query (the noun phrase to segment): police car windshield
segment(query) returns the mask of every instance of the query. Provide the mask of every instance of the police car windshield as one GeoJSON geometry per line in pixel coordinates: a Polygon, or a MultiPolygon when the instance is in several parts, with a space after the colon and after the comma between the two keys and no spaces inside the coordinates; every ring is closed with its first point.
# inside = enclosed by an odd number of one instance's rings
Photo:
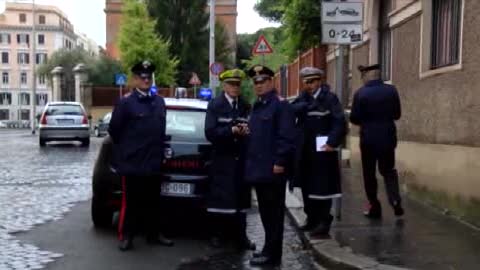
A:
{"type": "Polygon", "coordinates": [[[167,124],[166,133],[172,137],[172,141],[191,142],[196,143],[207,143],[204,133],[204,125],[206,114],[204,111],[189,110],[171,109],[167,109],[167,124]]]}

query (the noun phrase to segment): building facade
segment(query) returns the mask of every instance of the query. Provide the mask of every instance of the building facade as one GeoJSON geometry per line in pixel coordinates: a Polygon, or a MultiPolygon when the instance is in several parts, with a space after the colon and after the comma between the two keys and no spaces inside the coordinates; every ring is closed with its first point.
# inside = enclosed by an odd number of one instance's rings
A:
{"type": "Polygon", "coordinates": [[[32,111],[33,101],[37,106],[37,113],[41,112],[44,106],[51,98],[51,92],[47,86],[47,78],[39,75],[36,82],[36,97],[33,96],[33,71],[34,63],[39,65],[45,63],[49,57],[54,51],[64,48],[73,49],[76,45],[76,36],[72,25],[65,14],[55,6],[35,5],[35,18],[33,17],[32,4],[12,3],[7,2],[5,11],[0,16],[0,73],[1,77],[0,86],[0,120],[32,120],[32,111]],[[35,21],[35,36],[32,35],[34,19],[35,21]],[[33,52],[33,42],[36,42],[36,51],[33,52]]]}
{"type": "Polygon", "coordinates": [[[94,57],[99,56],[100,52],[100,48],[96,42],[85,34],[83,33],[77,33],[76,36],[76,47],[84,50],[88,52],[90,56],[94,57]]]}
{"type": "MultiPolygon", "coordinates": [[[[399,144],[397,154],[397,165],[406,190],[443,208],[448,208],[458,215],[478,225],[480,224],[480,137],[480,122],[477,117],[480,113],[480,96],[477,92],[480,87],[480,81],[476,78],[480,72],[480,53],[479,46],[480,34],[477,30],[480,23],[480,1],[471,0],[364,0],[365,18],[363,43],[351,47],[348,57],[350,61],[350,96],[362,85],[360,75],[356,69],[357,65],[382,64],[384,80],[397,86],[403,106],[403,117],[398,123],[399,144]]],[[[328,59],[329,81],[334,85],[336,57],[332,46],[328,59]]],[[[351,144],[354,156],[358,157],[357,137],[353,135],[351,144]]]]}
{"type": "MultiPolygon", "coordinates": [[[[120,59],[120,54],[117,45],[116,45],[122,17],[122,0],[106,0],[106,6],[105,10],[106,16],[106,40],[107,42],[106,47],[107,55],[115,59],[120,59]]],[[[237,32],[237,0],[216,0],[215,11],[217,21],[223,24],[229,37],[229,42],[232,49],[232,57],[235,59],[237,44],[236,36],[237,32]]],[[[208,7],[206,7],[207,13],[208,11],[208,7]]]]}

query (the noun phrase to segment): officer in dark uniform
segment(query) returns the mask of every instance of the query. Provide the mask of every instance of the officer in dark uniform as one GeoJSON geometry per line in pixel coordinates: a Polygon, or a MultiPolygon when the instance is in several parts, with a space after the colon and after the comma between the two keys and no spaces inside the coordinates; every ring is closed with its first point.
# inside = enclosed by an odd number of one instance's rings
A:
{"type": "Polygon", "coordinates": [[[395,86],[384,84],[381,78],[381,69],[379,64],[367,67],[362,66],[358,67],[365,85],[355,93],[352,108],[350,119],[353,124],[360,126],[360,147],[361,151],[364,182],[366,192],[370,205],[369,209],[363,214],[370,218],[381,218],[382,215],[381,206],[377,196],[377,190],[376,167],[378,162],[379,172],[384,178],[388,199],[394,210],[395,216],[402,216],[404,213],[401,203],[398,180],[398,174],[395,168],[395,149],[397,145],[396,127],[395,121],[400,119],[401,115],[401,105],[399,96],[395,86]]]}
{"type": "Polygon", "coordinates": [[[277,265],[281,264],[284,221],[286,182],[286,169],[292,165],[295,148],[295,117],[293,111],[288,102],[280,99],[273,84],[272,78],[275,74],[269,68],[262,66],[253,66],[247,74],[253,79],[255,92],[258,98],[253,107],[249,122],[250,133],[247,151],[246,172],[246,181],[254,186],[257,195],[259,210],[265,233],[265,244],[262,251],[254,254],[249,264],[256,266],[263,265],[277,265]]]}
{"type": "Polygon", "coordinates": [[[305,91],[292,103],[297,119],[297,132],[296,170],[295,185],[301,187],[304,204],[304,210],[307,216],[307,221],[300,229],[311,232],[312,237],[324,238],[328,237],[330,228],[333,218],[330,213],[332,205],[332,199],[341,197],[341,178],[338,149],[346,136],[346,122],[343,109],[336,95],[330,91],[330,87],[322,81],[324,72],[318,68],[306,67],[301,70],[300,74],[305,86],[305,91]]]}
{"type": "Polygon", "coordinates": [[[206,138],[213,144],[213,154],[212,175],[207,198],[207,211],[211,214],[213,223],[212,227],[213,231],[212,246],[217,247],[233,233],[233,239],[239,248],[255,250],[255,246],[248,238],[246,232],[246,211],[250,208],[251,200],[251,187],[245,183],[244,176],[246,145],[246,139],[248,135],[248,118],[250,111],[250,106],[241,96],[241,83],[247,76],[242,70],[234,69],[223,72],[219,77],[223,84],[224,91],[209,103],[206,116],[205,129],[206,138]]]}
{"type": "Polygon", "coordinates": [[[113,148],[114,153],[112,165],[122,177],[123,194],[119,225],[120,250],[125,251],[133,248],[133,238],[139,231],[141,227],[146,229],[147,243],[172,246],[173,242],[165,238],[159,231],[159,199],[161,179],[160,175],[164,152],[164,147],[166,124],[166,109],[164,99],[151,90],[152,82],[152,75],[155,70],[155,66],[146,60],[137,64],[132,68],[134,89],[131,94],[119,100],[114,109],[109,127],[109,133],[114,143],[113,148]]]}

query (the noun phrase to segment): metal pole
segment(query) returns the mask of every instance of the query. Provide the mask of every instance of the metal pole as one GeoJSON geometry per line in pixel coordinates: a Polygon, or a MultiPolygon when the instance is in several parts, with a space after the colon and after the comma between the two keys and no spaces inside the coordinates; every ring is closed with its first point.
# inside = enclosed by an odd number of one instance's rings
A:
{"type": "MultiPolygon", "coordinates": [[[[344,89],[346,84],[344,80],[345,79],[344,68],[345,51],[346,47],[345,45],[338,45],[338,57],[336,60],[336,92],[339,99],[343,108],[344,105],[343,102],[344,89]]],[[[333,201],[334,203],[335,216],[339,220],[341,219],[342,199],[338,198],[333,201]]],[[[339,150],[339,161],[341,167],[342,165],[342,153],[343,147],[341,146],[339,150]]]]}
{"type": "MultiPolygon", "coordinates": [[[[215,61],[215,11],[216,1],[214,0],[210,0],[210,40],[209,45],[210,43],[209,50],[209,66],[210,68],[215,61]]],[[[215,82],[215,77],[211,72],[209,69],[209,84],[210,88],[212,91],[213,96],[215,96],[215,90],[214,88],[216,87],[215,82]]]]}
{"type": "Polygon", "coordinates": [[[32,49],[32,69],[33,79],[32,86],[33,84],[32,95],[32,118],[31,116],[32,121],[31,124],[32,134],[35,134],[36,130],[36,100],[37,102],[36,95],[36,44],[37,40],[36,33],[36,19],[35,0],[32,0],[32,13],[33,17],[32,26],[32,44],[33,42],[32,49]]]}
{"type": "Polygon", "coordinates": [[[122,85],[120,85],[119,88],[119,97],[122,98],[122,91],[123,93],[122,85]]]}

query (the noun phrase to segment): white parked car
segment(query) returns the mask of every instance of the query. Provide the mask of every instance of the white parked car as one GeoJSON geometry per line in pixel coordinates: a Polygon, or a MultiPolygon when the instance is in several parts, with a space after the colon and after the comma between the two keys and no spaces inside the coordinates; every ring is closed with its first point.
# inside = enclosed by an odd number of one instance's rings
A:
{"type": "Polygon", "coordinates": [[[89,119],[81,103],[75,102],[51,102],[46,105],[41,117],[39,125],[39,143],[41,147],[45,146],[48,141],[80,141],[84,147],[89,146],[90,142],[90,138],[89,119]]]}

